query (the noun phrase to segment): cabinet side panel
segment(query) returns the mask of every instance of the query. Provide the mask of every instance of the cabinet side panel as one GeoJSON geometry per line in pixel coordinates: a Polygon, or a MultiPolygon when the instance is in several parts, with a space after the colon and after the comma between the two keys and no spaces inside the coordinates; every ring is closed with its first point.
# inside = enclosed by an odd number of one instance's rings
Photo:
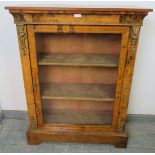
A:
{"type": "Polygon", "coordinates": [[[29,118],[30,122],[30,127],[32,128],[36,128],[37,126],[36,116],[35,107],[34,96],[33,92],[33,88],[31,72],[31,66],[29,54],[30,54],[29,51],[27,35],[27,30],[26,25],[17,25],[18,41],[19,42],[20,54],[22,66],[23,75],[25,90],[27,102],[29,118]]]}
{"type": "Polygon", "coordinates": [[[138,41],[140,29],[140,26],[132,26],[130,30],[130,36],[128,46],[128,51],[126,65],[124,77],[122,88],[121,100],[119,110],[118,124],[117,129],[119,131],[123,131],[125,127],[125,124],[127,112],[129,99],[130,92],[132,79],[134,68],[135,59],[136,55],[138,41]]]}

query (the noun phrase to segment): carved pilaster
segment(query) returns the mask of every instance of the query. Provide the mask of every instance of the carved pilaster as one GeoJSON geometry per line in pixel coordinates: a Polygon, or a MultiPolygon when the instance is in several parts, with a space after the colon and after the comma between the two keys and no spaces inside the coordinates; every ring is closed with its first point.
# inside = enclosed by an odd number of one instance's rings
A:
{"type": "Polygon", "coordinates": [[[27,52],[26,47],[26,42],[25,44],[26,36],[26,26],[24,25],[17,25],[17,31],[20,44],[20,47],[24,56],[26,55],[26,50],[27,52]]]}
{"type": "Polygon", "coordinates": [[[127,109],[129,100],[130,91],[132,78],[133,72],[133,70],[135,59],[137,47],[138,39],[139,38],[140,26],[132,26],[130,31],[129,46],[127,60],[125,72],[123,83],[122,90],[121,100],[120,105],[119,117],[118,122],[118,131],[122,131],[121,132],[124,130],[126,118],[127,113],[127,109]]]}
{"type": "Polygon", "coordinates": [[[130,48],[128,56],[128,62],[126,63],[130,63],[131,60],[133,60],[136,52],[138,39],[139,38],[140,26],[132,26],[130,36],[130,48]]]}

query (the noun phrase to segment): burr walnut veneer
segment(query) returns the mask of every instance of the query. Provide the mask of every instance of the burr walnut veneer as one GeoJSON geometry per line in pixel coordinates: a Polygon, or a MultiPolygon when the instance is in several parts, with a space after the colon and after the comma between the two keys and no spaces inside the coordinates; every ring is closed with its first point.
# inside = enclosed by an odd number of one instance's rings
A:
{"type": "Polygon", "coordinates": [[[117,147],[127,147],[127,135],[125,131],[125,123],[129,98],[132,77],[140,28],[145,17],[151,9],[135,8],[70,8],[36,7],[6,7],[13,16],[17,27],[18,38],[23,71],[29,118],[29,128],[27,134],[28,144],[38,144],[45,141],[62,141],[71,142],[94,143],[102,143],[113,144],[117,147]]]}

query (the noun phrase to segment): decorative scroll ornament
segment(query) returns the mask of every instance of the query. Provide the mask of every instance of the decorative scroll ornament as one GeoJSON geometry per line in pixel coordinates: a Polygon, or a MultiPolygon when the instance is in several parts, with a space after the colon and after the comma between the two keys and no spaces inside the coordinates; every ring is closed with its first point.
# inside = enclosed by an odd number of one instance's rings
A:
{"type": "Polygon", "coordinates": [[[136,52],[137,44],[139,36],[140,26],[132,26],[130,36],[130,48],[128,57],[128,61],[126,62],[130,63],[132,59],[133,61],[135,53],[136,52]]]}
{"type": "Polygon", "coordinates": [[[26,46],[25,42],[26,38],[26,27],[23,25],[17,25],[17,27],[18,37],[20,42],[20,46],[22,50],[24,57],[26,54],[26,46]]]}
{"type": "Polygon", "coordinates": [[[130,51],[130,55],[133,55],[136,50],[138,38],[139,36],[140,26],[133,26],[131,32],[131,40],[130,51]]]}

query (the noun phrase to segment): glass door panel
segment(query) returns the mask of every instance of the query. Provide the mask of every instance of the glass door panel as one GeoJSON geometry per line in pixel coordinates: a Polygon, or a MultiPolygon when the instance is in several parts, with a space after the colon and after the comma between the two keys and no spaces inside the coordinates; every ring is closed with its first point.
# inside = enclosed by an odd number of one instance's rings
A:
{"type": "Polygon", "coordinates": [[[121,47],[121,41],[122,37],[121,34],[117,34],[81,33],[35,33],[36,44],[38,65],[40,85],[40,89],[42,102],[42,109],[43,119],[44,123],[53,124],[51,123],[74,124],[104,124],[111,125],[113,117],[115,95],[118,67],[120,49],[121,47]]]}

